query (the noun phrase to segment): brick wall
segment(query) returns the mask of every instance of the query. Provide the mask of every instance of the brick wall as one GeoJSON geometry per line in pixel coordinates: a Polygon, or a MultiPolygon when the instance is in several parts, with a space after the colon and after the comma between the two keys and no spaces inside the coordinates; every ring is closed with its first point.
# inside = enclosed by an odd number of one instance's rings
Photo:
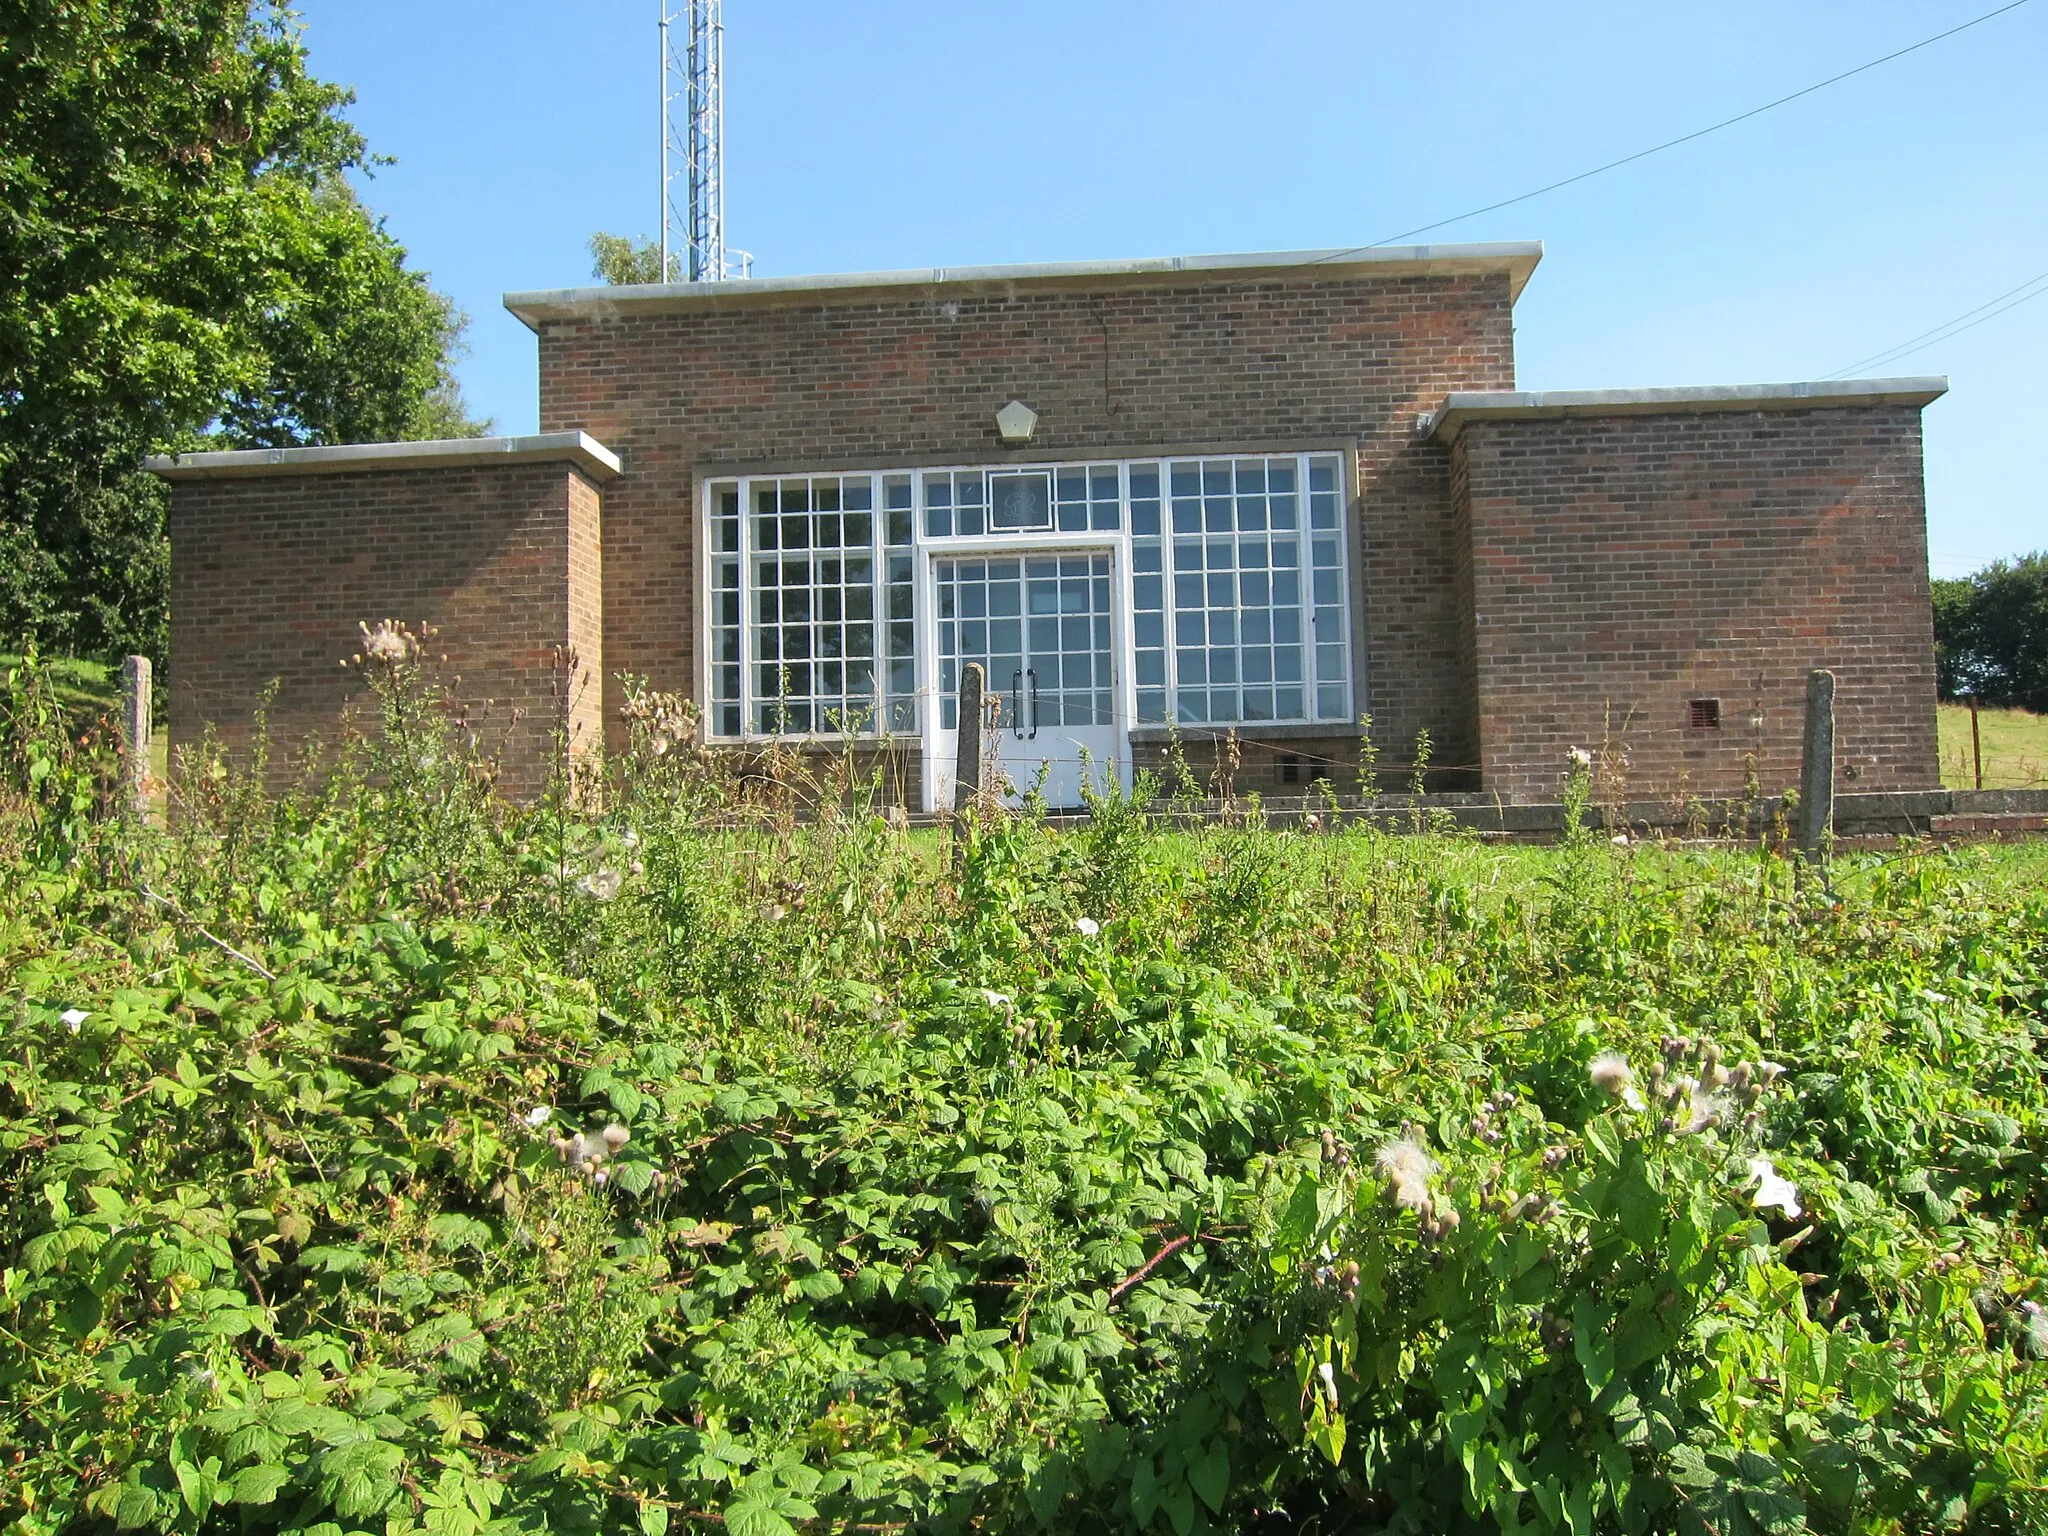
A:
{"type": "Polygon", "coordinates": [[[742,469],[815,470],[1139,455],[1157,451],[1355,445],[1353,556],[1362,562],[1366,697],[1390,756],[1405,754],[1418,729],[1430,729],[1440,764],[1476,763],[1476,737],[1459,654],[1448,454],[1413,438],[1414,421],[1455,389],[1507,389],[1514,383],[1511,303],[1507,274],[1322,277],[1310,272],[1209,283],[990,284],[698,301],[679,313],[630,308],[541,322],[541,430],[583,428],[623,455],[626,475],[605,493],[605,666],[648,676],[658,687],[694,693],[697,683],[696,486],[706,477],[742,469]],[[994,431],[993,414],[1011,398],[1022,398],[1041,418],[1028,450],[1005,450],[994,431]]]}
{"type": "Polygon", "coordinates": [[[194,743],[211,724],[231,748],[246,748],[255,703],[274,680],[279,687],[268,716],[277,774],[311,737],[332,743],[349,720],[363,721],[363,674],[338,663],[360,649],[359,623],[389,618],[438,630],[430,646],[487,744],[503,749],[507,788],[529,794],[545,780],[554,727],[564,720],[578,742],[596,742],[601,732],[602,586],[597,489],[577,469],[558,462],[181,481],[173,493],[169,715],[173,746],[194,743]],[[567,683],[573,701],[564,713],[558,651],[573,647],[580,676],[567,683]]]}
{"type": "Polygon", "coordinates": [[[1919,409],[1901,404],[1859,408],[1471,421],[1455,443],[1475,618],[1472,660],[1486,787],[1512,800],[1554,799],[1568,749],[1626,744],[1636,795],[1741,793],[1747,754],[1754,753],[1767,792],[1797,785],[1807,671],[1824,666],[1837,672],[1838,787],[1844,791],[1935,788],[1938,773],[1919,409]],[[1720,728],[1692,728],[1687,709],[1692,699],[1720,700],[1720,728]]]}

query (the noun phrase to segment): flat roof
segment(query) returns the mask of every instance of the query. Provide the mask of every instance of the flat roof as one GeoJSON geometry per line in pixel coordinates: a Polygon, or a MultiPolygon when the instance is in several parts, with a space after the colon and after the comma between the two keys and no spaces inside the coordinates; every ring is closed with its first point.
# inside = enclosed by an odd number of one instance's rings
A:
{"type": "Polygon", "coordinates": [[[1451,444],[1469,422],[1615,415],[1804,409],[1891,404],[1927,405],[1948,391],[1945,375],[1775,384],[1539,392],[1453,392],[1423,427],[1421,435],[1451,444]]]}
{"type": "Polygon", "coordinates": [[[514,437],[491,437],[208,452],[146,458],[144,468],[172,481],[311,474],[468,467],[517,461],[559,461],[575,464],[595,479],[609,480],[621,473],[621,462],[611,450],[585,432],[579,430],[514,437]]]}
{"type": "Polygon", "coordinates": [[[796,299],[826,303],[873,291],[903,288],[1042,286],[1099,286],[1107,279],[1124,286],[1170,281],[1200,284],[1259,276],[1332,277],[1429,275],[1498,272],[1508,275],[1511,301],[1518,298],[1543,253],[1541,241],[1389,246],[1057,263],[952,267],[860,273],[738,279],[716,282],[594,286],[506,293],[503,305],[536,332],[543,320],[607,316],[627,311],[682,311],[710,305],[739,305],[796,299]]]}

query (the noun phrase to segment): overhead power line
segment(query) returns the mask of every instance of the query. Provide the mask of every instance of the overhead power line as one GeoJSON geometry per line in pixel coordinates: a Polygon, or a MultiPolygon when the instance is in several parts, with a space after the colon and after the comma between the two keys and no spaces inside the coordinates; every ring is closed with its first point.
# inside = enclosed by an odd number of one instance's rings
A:
{"type": "Polygon", "coordinates": [[[1750,119],[1959,34],[2027,4],[2030,0],[2012,0],[2007,4],[1961,24],[1779,98],[1713,124],[1533,190],[1418,227],[1321,259],[1335,260],[1394,243],[1539,197],[1691,142],[1750,119]]]}
{"type": "Polygon", "coordinates": [[[2004,293],[1933,328],[1883,351],[1836,370],[1824,377],[1830,379],[1839,378],[1869,368],[1897,362],[1984,323],[2048,292],[2048,272],[2042,272],[2004,293]]]}

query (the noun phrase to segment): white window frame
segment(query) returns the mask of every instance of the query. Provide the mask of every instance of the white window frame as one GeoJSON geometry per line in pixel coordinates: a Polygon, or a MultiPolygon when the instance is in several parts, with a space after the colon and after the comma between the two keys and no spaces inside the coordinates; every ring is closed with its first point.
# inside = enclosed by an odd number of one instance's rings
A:
{"type": "Polygon", "coordinates": [[[1363,601],[1352,530],[1353,454],[1340,448],[1278,451],[1160,453],[1122,459],[1100,457],[1026,463],[952,463],[878,469],[812,469],[701,475],[697,495],[698,581],[697,691],[706,741],[723,745],[840,742],[845,732],[819,729],[781,733],[754,729],[755,559],[753,488],[759,484],[798,480],[869,479],[876,592],[874,725],[856,739],[912,745],[939,734],[933,557],[981,551],[1022,553],[1109,548],[1112,555],[1112,642],[1116,649],[1115,714],[1125,729],[1257,733],[1270,727],[1296,732],[1318,724],[1339,732],[1353,729],[1363,689],[1363,601]],[[1282,719],[1178,722],[1180,681],[1175,625],[1171,475],[1174,464],[1211,465],[1252,460],[1293,460],[1296,466],[1304,715],[1282,719]],[[996,531],[988,521],[982,534],[927,534],[926,475],[1045,472],[1056,478],[1062,470],[1112,468],[1118,472],[1118,526],[1114,529],[996,531]],[[1137,700],[1131,472],[1148,466],[1158,471],[1167,722],[1137,720],[1137,700]],[[1346,626],[1345,713],[1334,718],[1317,713],[1318,680],[1310,478],[1311,463],[1333,460],[1336,476],[1339,595],[1346,626]],[[711,546],[716,496],[729,487],[739,495],[739,598],[740,734],[717,731],[715,569],[722,555],[711,546]],[[907,553],[912,558],[914,728],[888,731],[887,561],[907,553]],[[888,544],[885,479],[907,475],[912,486],[910,545],[888,544]]]}

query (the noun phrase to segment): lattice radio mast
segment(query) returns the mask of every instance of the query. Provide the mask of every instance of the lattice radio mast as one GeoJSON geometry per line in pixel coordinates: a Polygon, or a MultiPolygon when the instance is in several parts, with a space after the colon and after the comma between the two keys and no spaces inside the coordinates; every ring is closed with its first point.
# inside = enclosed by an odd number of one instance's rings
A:
{"type": "Polygon", "coordinates": [[[664,281],[679,276],[693,283],[750,276],[751,254],[726,247],[724,225],[722,55],[722,0],[660,0],[660,39],[662,86],[661,135],[661,256],[664,281]]]}

